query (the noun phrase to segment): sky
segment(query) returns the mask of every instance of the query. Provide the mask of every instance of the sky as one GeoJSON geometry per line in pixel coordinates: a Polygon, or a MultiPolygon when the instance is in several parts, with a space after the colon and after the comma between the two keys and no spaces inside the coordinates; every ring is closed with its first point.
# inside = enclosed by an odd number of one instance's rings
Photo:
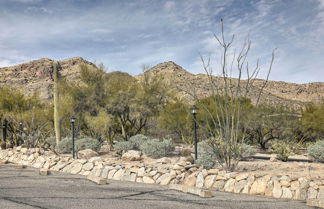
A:
{"type": "Polygon", "coordinates": [[[213,35],[220,35],[220,19],[224,19],[224,28],[226,40],[230,39],[233,33],[235,38],[229,54],[229,58],[234,58],[234,52],[238,52],[248,35],[251,41],[251,49],[247,60],[251,68],[259,59],[261,67],[260,78],[264,78],[271,59],[271,53],[275,49],[275,59],[270,78],[272,80],[300,83],[315,82],[324,82],[324,0],[0,0],[0,67],[13,65],[45,57],[57,60],[75,57],[82,57],[89,61],[104,64],[108,72],[118,70],[135,75],[141,73],[143,65],[153,66],[162,62],[173,61],[193,74],[204,73],[200,57],[211,58],[211,65],[215,74],[219,74],[221,49],[213,35]]]}

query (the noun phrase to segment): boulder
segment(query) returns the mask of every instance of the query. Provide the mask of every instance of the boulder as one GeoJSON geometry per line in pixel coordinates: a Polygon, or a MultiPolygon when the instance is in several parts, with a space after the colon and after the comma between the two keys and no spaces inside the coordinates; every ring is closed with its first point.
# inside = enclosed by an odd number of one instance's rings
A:
{"type": "Polygon", "coordinates": [[[235,179],[238,181],[244,180],[248,178],[249,174],[247,173],[241,173],[237,175],[235,179]]]}
{"type": "Polygon", "coordinates": [[[101,177],[103,178],[107,178],[108,177],[109,167],[105,166],[107,167],[104,167],[103,171],[102,169],[101,177]]]}
{"type": "Polygon", "coordinates": [[[107,184],[107,180],[103,178],[96,176],[90,174],[90,175],[87,176],[87,179],[99,185],[102,185],[107,184]]]}
{"type": "Polygon", "coordinates": [[[86,150],[82,150],[78,152],[78,158],[89,159],[93,157],[98,156],[98,153],[90,149],[84,149],[86,150]]]}
{"type": "Polygon", "coordinates": [[[274,181],[273,196],[273,197],[278,198],[280,198],[282,195],[282,189],[280,183],[278,181],[274,181]]]}
{"type": "Polygon", "coordinates": [[[87,163],[85,163],[82,168],[84,170],[89,171],[93,169],[94,165],[93,163],[89,162],[87,163]]]}
{"type": "Polygon", "coordinates": [[[194,172],[193,174],[192,174],[185,178],[184,183],[184,185],[189,186],[195,186],[196,182],[196,176],[194,172]]]}
{"type": "Polygon", "coordinates": [[[143,177],[145,174],[145,167],[141,167],[140,169],[139,167],[137,174],[139,177],[143,177]]]}
{"type": "Polygon", "coordinates": [[[142,159],[142,153],[139,151],[134,150],[130,150],[128,151],[122,155],[122,159],[127,160],[134,161],[138,161],[142,159]]]}
{"type": "Polygon", "coordinates": [[[152,184],[156,182],[150,177],[146,176],[143,177],[143,182],[148,184],[152,184]]]}
{"type": "Polygon", "coordinates": [[[165,157],[159,159],[155,162],[163,164],[167,164],[171,163],[171,160],[169,158],[165,157]]]}
{"type": "Polygon", "coordinates": [[[80,163],[75,164],[73,167],[72,167],[70,172],[72,173],[70,174],[78,174],[82,169],[82,164],[80,163]]]}
{"type": "Polygon", "coordinates": [[[196,182],[196,187],[198,188],[202,188],[204,185],[204,176],[203,172],[200,172],[197,177],[196,182]]]}
{"type": "Polygon", "coordinates": [[[307,199],[316,199],[317,197],[318,191],[315,189],[311,187],[308,189],[307,195],[307,199]]]}
{"type": "Polygon", "coordinates": [[[290,199],[292,199],[293,195],[290,189],[286,187],[282,187],[282,194],[281,198],[290,199]]]}
{"type": "Polygon", "coordinates": [[[217,181],[213,184],[212,189],[216,190],[217,191],[223,191],[224,189],[225,181],[224,180],[221,180],[217,181]]]}
{"type": "Polygon", "coordinates": [[[117,171],[116,169],[113,169],[109,171],[108,176],[107,178],[110,179],[112,179],[114,175],[117,171]]]}
{"type": "Polygon", "coordinates": [[[114,175],[112,178],[114,180],[121,180],[122,176],[123,176],[125,171],[123,169],[119,169],[114,175]]]}
{"type": "Polygon", "coordinates": [[[212,187],[212,186],[214,183],[216,179],[216,175],[210,175],[205,178],[204,186],[205,188],[209,188],[212,187]]]}
{"type": "Polygon", "coordinates": [[[170,182],[174,177],[173,175],[169,174],[165,174],[161,176],[160,179],[160,184],[163,185],[168,185],[170,182]]]}
{"type": "Polygon", "coordinates": [[[247,180],[242,180],[237,182],[236,182],[234,186],[234,193],[239,193],[243,190],[245,185],[247,184],[247,180]]]}
{"type": "Polygon", "coordinates": [[[230,178],[226,183],[224,186],[224,190],[227,192],[233,192],[234,191],[234,187],[236,180],[232,178],[230,178]]]}

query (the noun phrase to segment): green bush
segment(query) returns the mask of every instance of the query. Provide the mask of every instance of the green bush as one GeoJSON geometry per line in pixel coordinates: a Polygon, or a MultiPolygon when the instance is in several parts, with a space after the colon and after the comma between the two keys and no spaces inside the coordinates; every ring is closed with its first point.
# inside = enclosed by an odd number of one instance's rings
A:
{"type": "Polygon", "coordinates": [[[149,137],[140,134],[130,137],[129,141],[120,141],[115,144],[114,147],[117,152],[119,152],[131,150],[140,150],[141,145],[146,141],[150,138],[149,137]]]}
{"type": "Polygon", "coordinates": [[[195,162],[198,166],[202,166],[206,169],[212,169],[216,164],[215,156],[205,153],[201,153],[203,154],[200,154],[198,158],[195,162]]]}
{"type": "Polygon", "coordinates": [[[289,156],[291,156],[297,153],[299,148],[299,145],[295,143],[286,141],[281,141],[278,140],[270,142],[270,146],[269,150],[272,154],[273,153],[277,154],[277,159],[284,161],[287,161],[289,156]]]}
{"type": "MultiPolygon", "coordinates": [[[[79,151],[85,149],[91,149],[95,151],[99,151],[100,147],[100,144],[98,140],[91,138],[87,137],[84,137],[80,138],[76,138],[75,145],[75,151],[79,151]]],[[[57,144],[56,148],[58,152],[63,153],[71,153],[72,151],[72,138],[68,137],[65,137],[57,144]]]]}
{"type": "Polygon", "coordinates": [[[56,138],[53,136],[46,138],[45,141],[45,148],[55,148],[56,146],[56,138]]]}
{"type": "Polygon", "coordinates": [[[248,158],[256,154],[257,151],[253,146],[243,143],[240,148],[241,148],[241,158],[244,159],[248,158]]]}
{"type": "MultiPolygon", "coordinates": [[[[219,139],[215,138],[211,138],[198,143],[198,159],[195,163],[198,165],[203,166],[206,168],[210,168],[214,167],[217,163],[223,163],[224,159],[226,155],[226,149],[225,151],[224,144],[219,139]]],[[[256,149],[252,146],[244,143],[237,143],[236,146],[232,146],[231,149],[231,155],[236,159],[240,160],[251,157],[252,156],[256,153],[256,149]]]]}
{"type": "Polygon", "coordinates": [[[140,150],[146,154],[147,155],[153,158],[160,158],[165,156],[169,153],[174,150],[174,147],[172,143],[171,139],[165,139],[161,141],[162,140],[156,139],[149,139],[151,140],[147,140],[140,146],[140,150]]]}
{"type": "Polygon", "coordinates": [[[75,144],[76,151],[78,151],[86,149],[90,149],[97,152],[99,151],[101,146],[100,142],[96,139],[91,138],[87,137],[83,138],[82,138],[76,141],[75,144]]]}
{"type": "Polygon", "coordinates": [[[320,140],[322,141],[318,141],[314,144],[309,146],[307,150],[308,150],[308,155],[316,161],[321,162],[323,162],[324,164],[324,140],[320,140]]]}
{"type": "Polygon", "coordinates": [[[198,143],[198,158],[195,162],[196,165],[202,166],[207,169],[209,169],[213,168],[216,164],[216,156],[214,153],[212,148],[208,142],[208,140],[204,140],[204,141],[198,143]]]}
{"type": "Polygon", "coordinates": [[[141,145],[150,138],[141,134],[139,134],[131,137],[130,138],[129,140],[133,147],[132,149],[136,150],[140,150],[141,145]]]}
{"type": "Polygon", "coordinates": [[[64,153],[71,153],[72,149],[72,139],[70,137],[66,137],[64,138],[57,144],[56,149],[59,151],[57,152],[64,153]]]}
{"type": "Polygon", "coordinates": [[[131,150],[134,148],[134,144],[130,141],[120,141],[118,142],[114,145],[114,147],[115,151],[119,152],[131,150]]]}

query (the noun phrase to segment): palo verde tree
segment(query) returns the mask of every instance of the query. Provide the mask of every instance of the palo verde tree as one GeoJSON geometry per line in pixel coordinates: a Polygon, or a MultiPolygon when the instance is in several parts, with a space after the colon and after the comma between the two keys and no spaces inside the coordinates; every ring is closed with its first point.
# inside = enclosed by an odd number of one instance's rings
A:
{"type": "Polygon", "coordinates": [[[179,139],[187,144],[192,144],[193,142],[191,131],[192,131],[192,120],[190,110],[190,106],[184,102],[179,99],[176,98],[176,99],[169,101],[164,107],[161,111],[158,118],[159,126],[161,128],[165,129],[171,133],[176,134],[179,139]]]}
{"type": "Polygon", "coordinates": [[[324,137],[324,103],[320,104],[310,104],[308,105],[302,110],[301,125],[303,131],[309,138],[314,139],[323,139],[324,137]]]}
{"type": "Polygon", "coordinates": [[[299,130],[299,121],[300,115],[297,110],[287,108],[289,107],[275,105],[277,106],[272,106],[263,104],[256,107],[250,113],[250,118],[249,123],[246,123],[246,130],[247,128],[246,139],[251,142],[259,144],[261,149],[266,150],[269,146],[269,142],[276,140],[286,140],[288,139],[292,142],[300,142],[304,140],[304,135],[299,130]]]}

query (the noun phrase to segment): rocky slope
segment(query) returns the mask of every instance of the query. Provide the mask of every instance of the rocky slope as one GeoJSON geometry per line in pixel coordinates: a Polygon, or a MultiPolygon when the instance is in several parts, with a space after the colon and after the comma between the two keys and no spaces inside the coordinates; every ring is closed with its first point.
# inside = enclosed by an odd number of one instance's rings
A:
{"type": "MultiPolygon", "coordinates": [[[[210,78],[205,74],[199,74],[195,75],[188,72],[178,65],[173,62],[166,62],[157,65],[144,73],[148,76],[157,76],[162,79],[165,85],[172,87],[180,96],[189,102],[193,100],[192,94],[196,95],[199,99],[210,95],[213,89],[211,86],[210,78]]],[[[266,103],[299,106],[302,104],[310,102],[318,103],[324,100],[324,82],[301,84],[273,81],[269,81],[266,86],[262,94],[261,102],[266,103]]],[[[249,96],[255,104],[259,91],[263,84],[264,80],[256,80],[253,85],[249,94],[249,96]]],[[[224,85],[223,79],[219,77],[213,77],[214,81],[222,88],[224,85]]],[[[136,76],[139,80],[143,79],[144,74],[136,76]]],[[[237,79],[232,79],[233,83],[237,82],[237,79]]],[[[246,81],[242,81],[243,87],[246,81]]]]}
{"type": "MultiPolygon", "coordinates": [[[[53,71],[52,66],[54,60],[43,58],[42,59],[36,60],[30,62],[17,65],[13,66],[0,68],[0,86],[8,86],[24,91],[22,92],[28,95],[36,92],[42,100],[49,100],[52,96],[52,92],[53,80],[52,75],[53,71]]],[[[65,77],[71,80],[76,79],[79,73],[79,64],[86,64],[93,65],[93,64],[79,57],[77,57],[58,61],[62,68],[60,71],[61,76],[65,77]]]]}
{"type": "MultiPolygon", "coordinates": [[[[53,84],[52,73],[52,66],[53,60],[44,58],[37,60],[9,67],[0,68],[0,86],[4,85],[20,89],[26,94],[38,93],[41,99],[48,100],[52,97],[51,90],[53,84]]],[[[190,94],[194,94],[200,98],[210,95],[212,91],[208,76],[204,74],[200,74],[194,75],[185,70],[174,62],[164,62],[153,67],[143,74],[134,77],[141,81],[145,76],[158,76],[166,86],[173,88],[174,92],[187,101],[192,102],[193,98],[190,94]]],[[[283,82],[269,81],[263,93],[261,102],[281,104],[292,106],[299,106],[304,103],[311,102],[317,103],[324,100],[324,82],[302,84],[298,84],[283,82]]],[[[80,71],[79,64],[95,65],[79,57],[59,61],[62,67],[60,74],[68,80],[76,80],[80,71]]],[[[250,92],[250,97],[255,103],[259,90],[263,84],[262,80],[257,80],[250,92]]],[[[224,81],[218,77],[214,77],[215,81],[222,86],[224,81]]],[[[234,78],[232,82],[238,82],[234,78]]]]}

